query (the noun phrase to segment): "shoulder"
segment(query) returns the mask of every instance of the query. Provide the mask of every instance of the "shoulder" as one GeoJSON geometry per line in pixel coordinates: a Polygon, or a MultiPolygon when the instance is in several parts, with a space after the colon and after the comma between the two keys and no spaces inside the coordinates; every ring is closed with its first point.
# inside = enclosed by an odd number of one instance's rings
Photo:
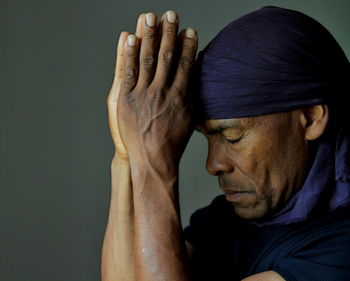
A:
{"type": "Polygon", "coordinates": [[[197,262],[203,272],[209,276],[211,272],[203,271],[203,264],[211,268],[231,268],[222,275],[245,277],[267,271],[273,271],[287,280],[307,281],[314,280],[336,280],[343,281],[350,280],[350,207],[341,208],[325,216],[319,217],[307,222],[284,226],[278,225],[266,227],[257,227],[240,218],[235,214],[233,206],[225,200],[225,196],[218,196],[207,206],[196,211],[191,217],[190,224],[185,230],[185,238],[192,244],[197,257],[197,262]]]}
{"type": "Polygon", "coordinates": [[[346,207],[337,210],[325,216],[300,224],[296,224],[288,226],[278,226],[265,228],[261,235],[255,242],[259,255],[252,270],[259,272],[272,269],[288,280],[336,280],[343,281],[350,280],[350,208],[346,207]],[[276,236],[272,241],[269,237],[274,231],[279,232],[280,230],[280,235],[276,236]],[[261,248],[259,245],[265,245],[261,248]]]}

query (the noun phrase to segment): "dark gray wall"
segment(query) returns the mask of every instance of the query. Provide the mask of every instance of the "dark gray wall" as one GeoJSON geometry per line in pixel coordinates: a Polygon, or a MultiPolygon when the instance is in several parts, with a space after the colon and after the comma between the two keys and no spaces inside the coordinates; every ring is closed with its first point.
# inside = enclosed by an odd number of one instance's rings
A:
{"type": "MultiPolygon", "coordinates": [[[[0,124],[0,281],[80,281],[99,280],[100,251],[108,210],[110,182],[110,164],[113,153],[113,145],[108,131],[106,99],[113,75],[116,40],[122,30],[133,31],[138,13],[154,10],[159,15],[169,9],[174,9],[179,13],[182,27],[192,26],[198,29],[202,49],[215,34],[233,19],[266,5],[277,5],[302,11],[316,18],[330,30],[349,56],[350,52],[350,40],[348,35],[350,30],[350,1],[293,0],[275,1],[253,0],[225,0],[221,1],[203,0],[150,0],[146,1],[94,0],[34,0],[30,1],[0,0],[0,75],[1,79],[0,124]]],[[[204,166],[206,155],[206,143],[204,137],[194,134],[181,163],[181,197],[183,221],[186,226],[190,214],[199,207],[208,204],[218,190],[216,179],[206,174],[204,166]]]]}

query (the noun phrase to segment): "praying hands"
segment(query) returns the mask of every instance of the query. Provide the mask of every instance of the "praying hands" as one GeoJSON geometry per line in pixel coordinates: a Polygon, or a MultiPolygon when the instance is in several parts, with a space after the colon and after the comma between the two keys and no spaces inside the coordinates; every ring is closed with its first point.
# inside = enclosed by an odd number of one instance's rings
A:
{"type": "Polygon", "coordinates": [[[159,24],[154,13],[143,14],[139,16],[135,35],[122,31],[119,39],[114,81],[108,99],[109,124],[115,147],[115,156],[112,162],[112,189],[109,219],[103,247],[102,260],[102,280],[188,280],[189,275],[187,254],[180,221],[178,195],[178,168],[180,159],[194,128],[187,100],[189,81],[197,50],[197,35],[194,29],[189,28],[178,33],[179,18],[174,11],[169,11],[162,16],[159,24]]]}

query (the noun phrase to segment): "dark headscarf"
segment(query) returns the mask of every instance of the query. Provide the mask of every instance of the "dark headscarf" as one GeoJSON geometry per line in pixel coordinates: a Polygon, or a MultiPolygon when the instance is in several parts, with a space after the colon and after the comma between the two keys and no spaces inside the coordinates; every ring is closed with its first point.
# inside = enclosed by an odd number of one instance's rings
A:
{"type": "Polygon", "coordinates": [[[296,193],[282,210],[263,221],[255,222],[262,225],[275,224],[287,224],[303,221],[320,212],[328,212],[342,206],[350,204],[350,166],[349,161],[350,153],[348,125],[344,122],[346,114],[345,108],[349,87],[350,72],[349,63],[344,53],[334,38],[320,23],[303,13],[283,8],[268,6],[248,14],[232,22],[219,33],[198,56],[196,67],[195,103],[197,117],[201,120],[240,118],[287,111],[318,104],[328,104],[330,111],[330,123],[324,135],[315,143],[316,149],[313,163],[303,187],[296,193]]]}

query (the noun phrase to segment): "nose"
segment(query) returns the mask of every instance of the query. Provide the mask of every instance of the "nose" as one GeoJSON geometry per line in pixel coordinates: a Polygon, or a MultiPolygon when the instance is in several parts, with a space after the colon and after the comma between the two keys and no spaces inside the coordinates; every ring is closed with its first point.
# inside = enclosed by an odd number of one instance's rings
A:
{"type": "Polygon", "coordinates": [[[230,173],[234,170],[232,163],[229,159],[229,158],[225,152],[225,148],[223,144],[208,141],[208,155],[206,163],[206,168],[208,172],[212,175],[217,176],[225,174],[230,173]]]}

